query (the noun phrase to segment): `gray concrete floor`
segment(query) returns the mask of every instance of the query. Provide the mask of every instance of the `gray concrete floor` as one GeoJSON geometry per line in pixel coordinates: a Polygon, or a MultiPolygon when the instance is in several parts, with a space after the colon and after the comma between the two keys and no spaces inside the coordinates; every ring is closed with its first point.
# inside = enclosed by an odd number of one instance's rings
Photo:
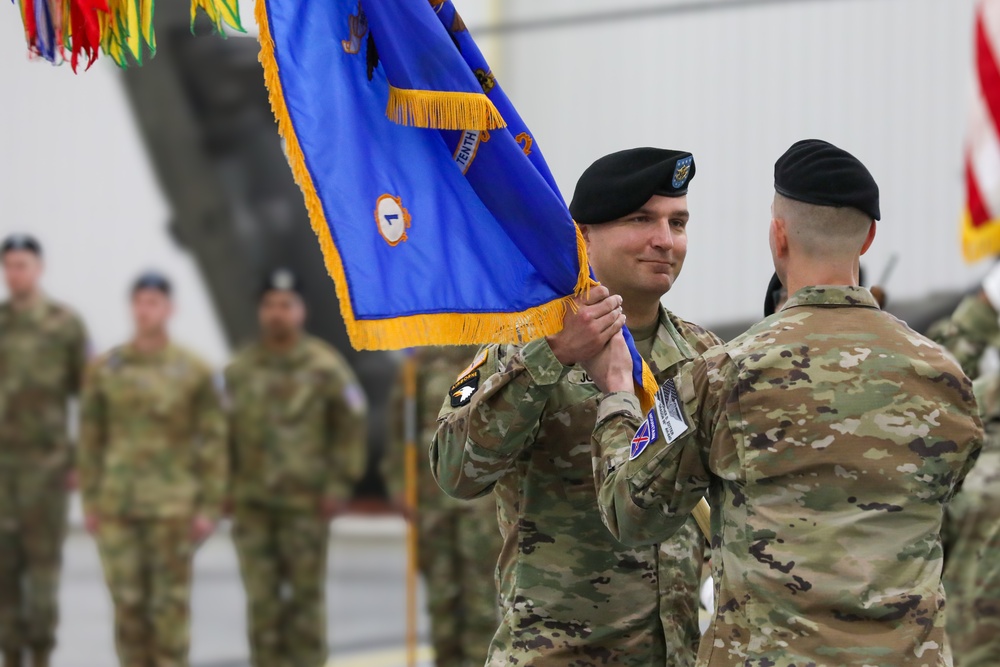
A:
{"type": "MultiPolygon", "coordinates": [[[[392,667],[405,664],[405,558],[404,523],[397,518],[344,518],[333,523],[327,584],[329,640],[332,654],[331,665],[347,667],[392,667]]],[[[196,556],[192,606],[192,667],[246,667],[248,652],[245,635],[245,599],[238,571],[235,551],[224,528],[204,544],[196,556]]],[[[60,644],[54,656],[54,667],[113,667],[116,663],[112,633],[112,609],[93,540],[79,529],[73,529],[66,542],[61,590],[62,619],[59,632],[60,644]]],[[[427,622],[420,593],[418,635],[426,642],[427,622]]],[[[427,664],[427,648],[421,649],[422,664],[427,664]]]]}

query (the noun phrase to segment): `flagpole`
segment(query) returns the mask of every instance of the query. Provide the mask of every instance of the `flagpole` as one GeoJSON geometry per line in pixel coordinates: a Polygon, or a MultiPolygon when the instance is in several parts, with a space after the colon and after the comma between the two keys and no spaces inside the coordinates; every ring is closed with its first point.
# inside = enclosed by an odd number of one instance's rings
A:
{"type": "Polygon", "coordinates": [[[417,531],[416,527],[418,498],[417,485],[417,432],[416,387],[417,363],[411,350],[408,352],[403,362],[405,451],[405,497],[407,529],[406,535],[407,549],[406,593],[406,654],[408,667],[416,667],[417,661],[417,558],[417,531]]]}
{"type": "Polygon", "coordinates": [[[698,503],[692,512],[692,514],[706,539],[711,543],[711,508],[703,497],[698,503]]]}

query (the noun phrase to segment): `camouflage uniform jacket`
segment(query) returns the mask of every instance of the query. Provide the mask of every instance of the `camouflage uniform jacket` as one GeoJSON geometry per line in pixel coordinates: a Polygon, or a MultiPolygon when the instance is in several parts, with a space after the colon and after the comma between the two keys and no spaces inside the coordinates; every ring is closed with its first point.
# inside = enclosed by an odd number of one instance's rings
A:
{"type": "MultiPolygon", "coordinates": [[[[600,392],[580,368],[562,366],[544,339],[520,347],[492,346],[479,358],[484,381],[466,405],[452,408],[464,394],[454,393],[445,403],[430,454],[434,475],[447,494],[468,499],[495,490],[504,545],[499,562],[502,623],[491,647],[490,665],[691,665],[698,641],[697,594],[705,542],[692,524],[689,531],[657,547],[630,548],[611,538],[599,518],[589,442],[596,417],[600,392]]],[[[682,365],[719,341],[714,335],[661,309],[660,322],[649,363],[660,382],[675,374],[682,365]]]]}
{"type": "Polygon", "coordinates": [[[100,357],[89,367],[82,400],[79,462],[82,494],[87,513],[136,518],[177,518],[199,513],[212,517],[218,516],[226,482],[227,458],[225,443],[225,421],[211,371],[198,357],[173,344],[153,353],[140,353],[129,345],[118,346],[100,357]]]}
{"type": "Polygon", "coordinates": [[[323,497],[347,500],[364,471],[366,460],[366,403],[364,394],[351,368],[340,354],[325,342],[310,336],[305,336],[287,353],[275,354],[257,343],[243,350],[226,370],[227,393],[230,401],[230,437],[231,493],[234,502],[278,509],[307,510],[317,509],[323,497]]]}
{"type": "Polygon", "coordinates": [[[87,337],[82,321],[65,306],[43,299],[23,311],[15,310],[8,301],[0,305],[0,466],[6,467],[22,465],[64,467],[70,464],[71,451],[67,430],[67,406],[69,398],[79,393],[86,361],[87,337]]]}
{"type": "MultiPolygon", "coordinates": [[[[422,510],[469,510],[469,502],[452,498],[441,491],[434,479],[424,453],[434,435],[442,400],[448,393],[457,376],[463,375],[462,370],[472,362],[477,352],[476,346],[450,346],[446,347],[420,348],[414,355],[413,362],[417,365],[416,390],[417,446],[421,454],[418,458],[417,470],[418,508],[422,510]]],[[[404,380],[402,373],[390,396],[390,427],[386,451],[381,468],[391,497],[400,499],[405,493],[405,393],[404,380]]],[[[474,502],[495,509],[495,502],[491,496],[474,502]]]]}
{"type": "Polygon", "coordinates": [[[980,371],[980,361],[987,347],[992,346],[1000,346],[1000,326],[996,312],[978,296],[967,296],[958,306],[951,317],[935,323],[928,331],[928,337],[942,345],[953,354],[969,378],[976,379],[980,371]]]}
{"type": "Polygon", "coordinates": [[[948,508],[943,533],[945,552],[944,586],[948,597],[947,626],[956,667],[993,667],[1000,662],[1000,374],[981,378],[974,383],[986,432],[986,440],[981,455],[948,508]]]}
{"type": "Polygon", "coordinates": [[[644,421],[631,394],[617,393],[603,398],[594,440],[601,509],[610,530],[627,544],[659,541],[676,529],[707,490],[713,509],[713,563],[717,611],[699,651],[699,665],[760,667],[797,665],[894,667],[900,665],[951,665],[944,631],[941,529],[945,506],[975,460],[984,437],[970,382],[946,352],[881,310],[865,288],[819,286],[800,289],[781,310],[725,346],[712,349],[661,388],[656,407],[644,421]]]}

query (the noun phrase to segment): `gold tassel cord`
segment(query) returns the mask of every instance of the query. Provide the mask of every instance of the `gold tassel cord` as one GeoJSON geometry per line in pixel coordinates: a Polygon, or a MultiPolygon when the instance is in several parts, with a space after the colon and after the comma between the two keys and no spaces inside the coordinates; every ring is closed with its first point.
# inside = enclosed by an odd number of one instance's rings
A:
{"type": "Polygon", "coordinates": [[[406,126],[452,130],[492,130],[506,127],[506,123],[492,101],[484,93],[474,93],[402,89],[390,86],[389,98],[386,113],[387,117],[395,123],[406,126]]]}

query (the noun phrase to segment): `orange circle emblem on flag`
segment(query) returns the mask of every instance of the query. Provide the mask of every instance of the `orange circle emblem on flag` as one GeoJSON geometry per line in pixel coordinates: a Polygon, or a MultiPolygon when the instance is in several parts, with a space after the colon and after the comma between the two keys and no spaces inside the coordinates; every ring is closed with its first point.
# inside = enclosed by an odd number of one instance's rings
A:
{"type": "Polygon", "coordinates": [[[379,232],[385,241],[391,246],[395,246],[408,239],[406,230],[411,227],[411,217],[407,209],[402,206],[401,198],[388,194],[383,194],[376,200],[375,217],[379,232]]]}

